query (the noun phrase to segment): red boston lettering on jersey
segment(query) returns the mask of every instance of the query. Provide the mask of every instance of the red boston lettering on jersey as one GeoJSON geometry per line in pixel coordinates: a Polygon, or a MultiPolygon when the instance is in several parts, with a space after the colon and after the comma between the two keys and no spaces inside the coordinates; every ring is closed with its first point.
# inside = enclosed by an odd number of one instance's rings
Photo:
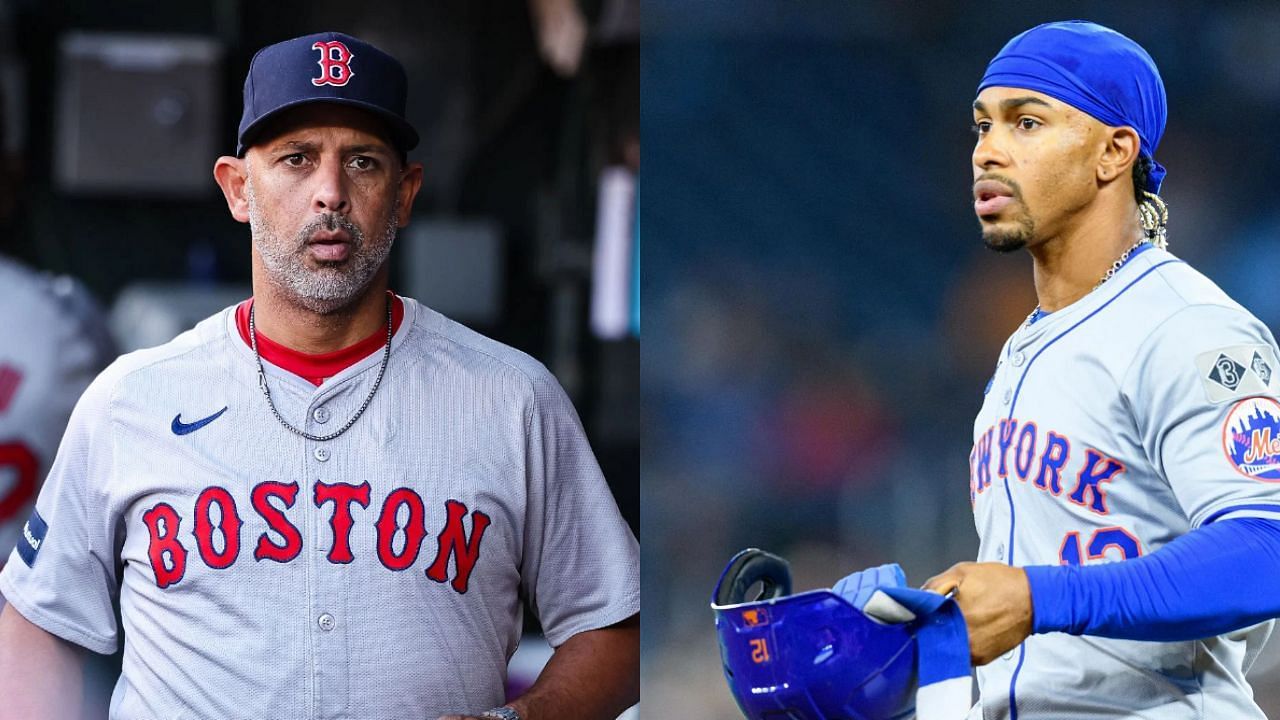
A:
{"type": "MultiPolygon", "coordinates": [[[[470,511],[464,503],[451,499],[445,502],[446,518],[438,537],[438,553],[424,573],[433,581],[447,585],[460,594],[468,593],[470,578],[481,554],[481,543],[491,523],[490,516],[480,510],[470,511]]],[[[410,487],[397,487],[385,497],[375,524],[377,557],[385,568],[399,572],[415,565],[427,536],[426,505],[422,497],[410,487]],[[396,541],[403,531],[403,542],[396,541]]],[[[228,569],[238,561],[244,524],[234,496],[226,487],[208,486],[198,494],[191,509],[199,558],[211,569],[228,569]]],[[[257,537],[253,558],[287,564],[300,556],[303,546],[303,535],[284,513],[295,505],[300,492],[300,484],[263,481],[250,490],[250,503],[269,528],[257,537]]],[[[181,581],[185,574],[188,551],[179,540],[183,518],[169,503],[159,503],[141,516],[150,537],[148,552],[158,588],[166,588],[181,581]]],[[[351,546],[351,534],[357,521],[352,506],[371,507],[371,485],[367,481],[360,484],[316,482],[313,487],[315,507],[322,509],[332,502],[330,526],[334,536],[326,558],[335,565],[355,562],[351,546]]]]}
{"type": "Polygon", "coordinates": [[[181,520],[174,508],[166,503],[160,503],[142,515],[142,519],[148,530],[150,538],[148,553],[157,586],[162,589],[179,582],[184,575],[187,552],[178,539],[181,520]]]}
{"type": "Polygon", "coordinates": [[[394,490],[387,496],[376,524],[378,557],[384,566],[395,571],[402,571],[412,566],[418,557],[421,544],[426,534],[424,505],[422,499],[411,489],[402,487],[394,490]],[[394,540],[398,531],[397,516],[401,506],[408,506],[408,519],[404,528],[405,538],[403,550],[398,554],[394,552],[394,540]]]}
{"type": "Polygon", "coordinates": [[[302,540],[299,530],[289,521],[281,510],[270,504],[269,498],[281,498],[285,508],[291,508],[294,504],[299,488],[297,483],[263,482],[252,488],[251,501],[255,510],[267,523],[270,529],[279,534],[284,540],[283,544],[274,543],[265,532],[259,536],[254,553],[255,560],[269,559],[278,562],[288,562],[297,557],[301,550],[302,540]]]}
{"type": "Polygon", "coordinates": [[[242,521],[238,514],[234,498],[226,489],[216,486],[210,486],[200,493],[195,505],[195,535],[200,556],[206,565],[214,569],[224,569],[234,564],[239,552],[242,521]],[[224,546],[222,552],[218,552],[213,539],[214,527],[211,516],[211,506],[214,502],[218,504],[221,517],[219,528],[224,536],[224,546]]]}
{"type": "Polygon", "coordinates": [[[317,86],[326,85],[345,86],[354,74],[349,65],[354,56],[342,41],[319,41],[313,44],[312,49],[320,50],[321,56],[318,62],[321,68],[321,77],[311,79],[312,83],[317,86]]]}
{"type": "Polygon", "coordinates": [[[334,504],[334,510],[330,523],[333,533],[333,542],[327,557],[330,562],[342,564],[350,563],[353,559],[350,547],[350,534],[353,523],[351,505],[354,501],[367,509],[370,501],[370,484],[366,482],[356,485],[341,483],[329,484],[317,481],[314,490],[314,501],[317,508],[332,500],[334,504]]]}
{"type": "Polygon", "coordinates": [[[467,593],[469,577],[479,557],[480,546],[484,533],[490,522],[490,517],[478,510],[472,513],[472,533],[470,539],[466,537],[462,521],[467,513],[467,507],[459,501],[450,499],[446,501],[447,519],[445,526],[438,536],[438,554],[434,562],[426,571],[426,576],[439,583],[447,582],[449,558],[453,556],[456,566],[456,573],[452,585],[458,593],[467,593]]]}

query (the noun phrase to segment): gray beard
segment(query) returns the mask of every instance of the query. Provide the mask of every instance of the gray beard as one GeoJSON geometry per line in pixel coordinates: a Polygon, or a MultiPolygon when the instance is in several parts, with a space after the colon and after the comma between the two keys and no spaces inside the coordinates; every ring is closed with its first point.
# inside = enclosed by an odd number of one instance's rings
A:
{"type": "Polygon", "coordinates": [[[297,232],[292,241],[284,241],[267,222],[258,204],[251,180],[246,180],[252,241],[261,258],[269,281],[301,307],[318,314],[330,314],[350,306],[364,294],[373,278],[388,258],[398,230],[398,210],[393,210],[380,236],[369,243],[360,228],[343,215],[329,213],[318,216],[297,232]],[[307,239],[318,230],[335,230],[344,229],[351,237],[351,250],[347,260],[340,263],[322,263],[316,268],[308,267],[305,260],[307,239]]]}

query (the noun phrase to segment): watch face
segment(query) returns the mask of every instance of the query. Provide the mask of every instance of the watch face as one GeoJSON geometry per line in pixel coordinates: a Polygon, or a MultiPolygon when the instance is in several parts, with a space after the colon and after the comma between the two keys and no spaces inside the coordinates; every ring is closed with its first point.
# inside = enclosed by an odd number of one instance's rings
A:
{"type": "Polygon", "coordinates": [[[521,716],[514,709],[507,707],[501,707],[484,712],[484,717],[496,718],[500,720],[522,720],[521,716]]]}

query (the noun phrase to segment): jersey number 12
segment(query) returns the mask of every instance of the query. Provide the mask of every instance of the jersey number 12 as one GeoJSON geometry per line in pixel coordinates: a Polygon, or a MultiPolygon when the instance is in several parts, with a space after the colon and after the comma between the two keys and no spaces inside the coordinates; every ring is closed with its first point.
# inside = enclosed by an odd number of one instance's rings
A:
{"type": "Polygon", "coordinates": [[[1079,530],[1067,533],[1060,548],[1060,565],[1081,565],[1083,561],[1082,556],[1082,547],[1087,552],[1087,560],[1099,560],[1104,558],[1108,549],[1118,549],[1123,559],[1128,560],[1142,555],[1141,544],[1138,538],[1123,528],[1115,526],[1094,530],[1087,543],[1082,543],[1079,530]]]}

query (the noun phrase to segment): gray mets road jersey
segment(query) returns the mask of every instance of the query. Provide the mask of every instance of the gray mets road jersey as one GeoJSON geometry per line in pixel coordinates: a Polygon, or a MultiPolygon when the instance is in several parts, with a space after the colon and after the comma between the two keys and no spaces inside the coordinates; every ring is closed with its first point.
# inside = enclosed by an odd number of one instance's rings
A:
{"type": "Polygon", "coordinates": [[[76,401],[95,375],[114,357],[101,313],[80,286],[69,278],[41,274],[0,257],[0,530],[1,566],[22,535],[22,529],[34,503],[39,486],[48,471],[76,401]]]}
{"type": "MultiPolygon", "coordinates": [[[[979,560],[1017,565],[1090,564],[1118,561],[1150,553],[1207,521],[1240,516],[1280,517],[1280,365],[1272,332],[1210,281],[1168,252],[1152,248],[1133,257],[1111,280],[1072,305],[1017,330],[1003,348],[975,425],[969,485],[980,542],[979,560]]],[[[978,670],[980,700],[971,717],[1071,720],[1089,718],[1262,718],[1244,675],[1272,628],[1268,623],[1231,634],[1187,642],[1136,642],[1056,633],[1032,636],[1019,647],[978,670]]]]}
{"type": "MultiPolygon", "coordinates": [[[[502,703],[506,664],[521,635],[521,597],[536,610],[551,645],[639,612],[638,545],[612,498],[571,404],[551,375],[537,362],[407,299],[382,385],[357,423],[337,439],[317,443],[291,434],[273,417],[259,388],[254,355],[238,335],[232,308],[213,316],[164,346],[125,355],[94,380],[77,407],[28,527],[39,547],[19,544],[0,576],[0,589],[27,618],[56,635],[100,653],[117,648],[117,608],[125,631],[123,672],[112,697],[112,718],[434,718],[446,712],[478,712],[502,703]]],[[[317,386],[267,364],[273,398],[283,417],[314,436],[330,432],[357,411],[374,381],[383,353],[377,352],[317,386]]]]}

